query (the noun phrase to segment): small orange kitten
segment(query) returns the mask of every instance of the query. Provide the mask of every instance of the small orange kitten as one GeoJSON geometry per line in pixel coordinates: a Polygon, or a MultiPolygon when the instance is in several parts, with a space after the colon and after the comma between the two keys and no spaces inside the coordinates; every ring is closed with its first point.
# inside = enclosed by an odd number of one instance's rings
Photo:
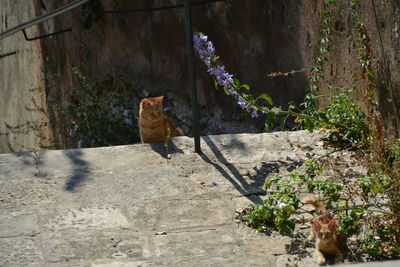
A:
{"type": "Polygon", "coordinates": [[[333,257],[334,263],[337,263],[343,261],[343,255],[342,250],[345,244],[345,236],[342,234],[337,234],[336,229],[339,225],[338,221],[334,218],[332,218],[328,215],[321,215],[318,219],[314,220],[313,225],[312,234],[310,234],[314,237],[316,244],[316,248],[317,262],[319,265],[323,265],[327,263],[328,256],[333,257]]]}
{"type": "Polygon", "coordinates": [[[158,96],[160,97],[145,98],[140,102],[139,121],[140,135],[142,143],[158,143],[169,142],[172,137],[179,136],[184,136],[183,131],[179,128],[175,128],[170,118],[163,113],[163,104],[164,96],[158,96]]]}
{"type": "MultiPolygon", "coordinates": [[[[325,214],[319,216],[313,223],[312,229],[310,235],[310,240],[315,240],[316,246],[317,263],[320,265],[326,264],[329,257],[333,258],[334,263],[337,263],[343,261],[343,251],[346,242],[344,234],[338,233],[337,234],[336,229],[339,225],[339,222],[329,214],[325,214]]],[[[319,214],[320,213],[325,212],[325,207],[314,200],[310,198],[305,200],[304,203],[310,204],[314,206],[319,214]]]]}

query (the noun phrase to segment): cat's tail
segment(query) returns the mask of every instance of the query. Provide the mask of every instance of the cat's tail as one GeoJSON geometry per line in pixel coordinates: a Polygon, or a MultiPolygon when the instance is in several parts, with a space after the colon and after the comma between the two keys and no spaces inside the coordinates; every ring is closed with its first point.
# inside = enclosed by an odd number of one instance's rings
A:
{"type": "Polygon", "coordinates": [[[315,198],[309,197],[303,200],[304,205],[305,204],[311,204],[316,210],[317,214],[321,214],[326,212],[326,210],[325,205],[322,204],[318,202],[315,198]]]}

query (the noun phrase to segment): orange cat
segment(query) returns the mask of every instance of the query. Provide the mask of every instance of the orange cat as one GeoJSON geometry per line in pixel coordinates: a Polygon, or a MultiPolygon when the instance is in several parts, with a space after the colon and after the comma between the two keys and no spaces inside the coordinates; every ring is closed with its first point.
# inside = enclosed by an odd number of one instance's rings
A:
{"type": "Polygon", "coordinates": [[[164,96],[158,96],[160,97],[145,98],[140,102],[139,121],[140,135],[142,143],[161,143],[170,141],[172,137],[184,135],[180,128],[175,128],[171,120],[163,112],[163,102],[164,96]]]}
{"type": "MultiPolygon", "coordinates": [[[[313,221],[313,226],[311,231],[310,238],[311,239],[315,240],[316,246],[316,250],[317,262],[320,266],[326,264],[329,257],[333,258],[334,263],[341,262],[343,259],[343,251],[346,242],[344,234],[338,234],[335,229],[339,226],[339,222],[329,214],[323,214],[325,215],[320,215],[317,219],[313,221]]],[[[303,202],[313,205],[316,209],[318,213],[325,212],[325,207],[321,204],[317,203],[314,199],[309,198],[303,202]]]]}

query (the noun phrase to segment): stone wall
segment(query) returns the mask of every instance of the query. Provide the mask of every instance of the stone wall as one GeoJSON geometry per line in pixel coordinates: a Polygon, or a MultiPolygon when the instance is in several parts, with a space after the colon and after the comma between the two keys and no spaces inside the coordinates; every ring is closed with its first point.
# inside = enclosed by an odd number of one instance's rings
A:
{"type": "MultiPolygon", "coordinates": [[[[4,53],[23,45],[17,55],[0,59],[1,84],[0,88],[2,95],[0,107],[5,115],[1,117],[0,132],[8,132],[4,123],[15,125],[42,117],[39,113],[29,112],[24,108],[30,104],[32,95],[45,109],[48,102],[68,96],[68,89],[82,87],[81,82],[71,69],[76,66],[99,88],[132,93],[132,108],[137,112],[139,98],[154,95],[166,95],[170,106],[181,120],[190,123],[190,95],[185,48],[183,9],[175,9],[153,12],[121,14],[105,14],[85,28],[81,21],[89,15],[79,7],[69,12],[27,30],[32,35],[72,27],[71,32],[34,42],[25,42],[21,32],[0,41],[0,52],[4,53]],[[28,89],[41,88],[36,91],[28,89]]],[[[193,7],[193,30],[206,33],[214,43],[219,54],[227,69],[243,82],[249,84],[255,94],[266,92],[272,96],[275,105],[285,107],[288,101],[300,102],[303,97],[309,71],[312,67],[319,35],[322,6],[322,1],[306,1],[229,0],[193,7]],[[304,68],[306,70],[287,77],[270,78],[266,75],[272,72],[285,72],[304,68]]],[[[378,70],[379,93],[382,113],[393,134],[399,133],[399,104],[400,84],[398,52],[400,47],[398,26],[400,21],[398,0],[366,1],[361,11],[371,39],[375,66],[378,70]],[[391,90],[386,89],[385,83],[389,83],[391,90]]],[[[213,82],[206,72],[206,68],[196,59],[197,80],[201,116],[202,134],[210,134],[242,132],[257,132],[263,130],[261,121],[243,122],[239,110],[224,93],[214,89],[213,82]]],[[[354,30],[348,1],[337,0],[334,40],[329,62],[325,68],[325,81],[359,91],[362,83],[358,83],[361,71],[355,45],[357,34],[354,30]]],[[[66,4],[70,0],[33,0],[26,4],[21,1],[5,0],[1,10],[2,17],[0,30],[9,29],[17,24],[66,4]]],[[[104,10],[146,8],[178,4],[183,1],[171,0],[145,1],[102,0],[98,2],[104,10]]],[[[1,137],[0,151],[21,150],[36,148],[40,145],[33,132],[26,135],[9,134],[1,137]]],[[[322,84],[323,92],[328,87],[322,84]]]]}
{"type": "MultiPolygon", "coordinates": [[[[78,67],[100,87],[106,87],[118,80],[121,88],[110,88],[110,90],[135,91],[136,99],[132,99],[136,112],[138,99],[148,96],[166,95],[172,108],[180,119],[190,124],[190,92],[187,69],[183,9],[175,9],[152,12],[123,14],[103,15],[87,30],[81,22],[82,14],[81,9],[76,9],[69,14],[56,19],[56,27],[72,26],[72,33],[49,40],[43,40],[42,45],[46,55],[57,51],[57,56],[46,57],[45,67],[49,77],[54,73],[60,74],[54,79],[49,79],[49,94],[56,95],[72,86],[80,86],[78,80],[71,72],[71,66],[78,67]]],[[[266,92],[272,96],[276,104],[284,106],[291,100],[298,102],[302,99],[307,77],[303,72],[288,78],[267,78],[268,73],[278,71],[284,72],[304,67],[302,51],[305,34],[301,33],[300,6],[297,2],[289,1],[245,1],[235,0],[193,7],[193,30],[204,32],[213,41],[220,56],[227,69],[243,82],[250,84],[256,94],[266,92]]],[[[207,73],[205,67],[196,59],[197,78],[202,134],[236,132],[257,132],[262,130],[262,124],[257,122],[244,123],[239,110],[222,91],[216,91],[212,80],[207,73]]],[[[178,4],[183,1],[120,1],[102,0],[101,5],[104,10],[146,8],[178,4]]]]}
{"type": "MultiPolygon", "coordinates": [[[[0,57],[0,152],[18,151],[39,149],[42,146],[46,146],[46,139],[50,136],[45,127],[36,130],[35,126],[39,123],[45,123],[46,117],[37,109],[40,107],[46,109],[46,96],[44,92],[44,86],[42,68],[43,66],[41,45],[39,41],[25,41],[23,34],[19,32],[0,41],[0,55],[16,52],[15,54],[7,56],[0,57]]],[[[35,9],[35,4],[31,1],[16,1],[1,1],[0,18],[0,32],[20,24],[36,16],[35,9]]],[[[37,34],[37,25],[27,29],[27,34],[32,37],[37,34]]]]}
{"type": "MultiPolygon", "coordinates": [[[[380,104],[379,108],[388,132],[388,136],[400,137],[400,77],[399,72],[400,62],[399,58],[400,44],[399,32],[400,18],[400,1],[386,0],[378,1],[374,0],[368,1],[361,1],[359,12],[362,20],[365,24],[371,47],[371,62],[376,75],[377,92],[380,104]]],[[[363,92],[365,85],[365,81],[361,76],[363,70],[356,50],[360,47],[357,40],[359,34],[354,28],[354,23],[350,1],[344,1],[338,0],[335,11],[331,50],[329,54],[329,62],[325,64],[324,81],[321,85],[323,93],[329,93],[328,85],[333,84],[339,86],[344,86],[355,92],[355,96],[362,105],[364,101],[363,92]]],[[[309,6],[302,15],[306,23],[305,28],[309,30],[311,45],[303,50],[311,55],[315,54],[316,43],[319,39],[320,24],[323,7],[323,1],[305,1],[309,6]]],[[[313,63],[314,56],[306,56],[306,65],[310,68],[313,63]]]]}

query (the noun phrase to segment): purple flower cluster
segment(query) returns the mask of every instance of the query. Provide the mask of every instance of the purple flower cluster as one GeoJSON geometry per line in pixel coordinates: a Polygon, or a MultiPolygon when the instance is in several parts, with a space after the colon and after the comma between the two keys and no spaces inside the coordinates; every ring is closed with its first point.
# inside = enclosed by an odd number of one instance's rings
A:
{"type": "MultiPolygon", "coordinates": [[[[234,97],[236,101],[241,108],[246,110],[250,114],[252,118],[258,118],[258,111],[257,107],[252,104],[246,99],[247,95],[240,92],[240,88],[236,86],[232,75],[226,71],[224,66],[218,63],[218,58],[216,55],[216,51],[211,41],[208,41],[208,37],[202,33],[194,33],[193,39],[194,47],[198,54],[200,58],[208,68],[207,72],[214,78],[221,87],[225,88],[227,93],[234,97]]],[[[262,114],[266,111],[261,110],[262,114]]]]}
{"type": "Polygon", "coordinates": [[[123,111],[124,122],[128,125],[132,126],[133,122],[131,118],[130,117],[132,110],[127,109],[123,111]]]}

